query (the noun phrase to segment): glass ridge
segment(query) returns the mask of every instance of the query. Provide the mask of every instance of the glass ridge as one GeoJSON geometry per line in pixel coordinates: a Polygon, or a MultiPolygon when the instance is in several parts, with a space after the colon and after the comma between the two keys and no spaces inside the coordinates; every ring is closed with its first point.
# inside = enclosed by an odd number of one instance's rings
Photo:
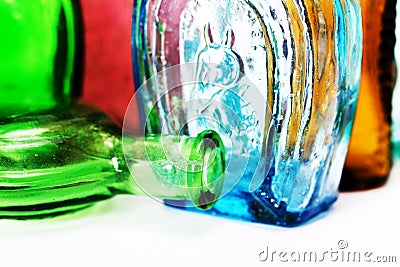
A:
{"type": "Polygon", "coordinates": [[[337,198],[337,191],[346,154],[356,106],[361,68],[362,37],[359,1],[347,0],[325,1],[295,1],[187,0],[183,1],[165,0],[145,0],[135,2],[133,21],[133,57],[136,88],[140,87],[147,79],[172,66],[183,69],[180,74],[167,78],[186,80],[187,64],[197,64],[193,84],[186,84],[172,89],[165,87],[163,83],[157,83],[142,96],[141,108],[145,118],[148,113],[148,120],[143,122],[150,133],[165,132],[172,133],[183,132],[191,136],[207,128],[212,129],[220,134],[227,150],[227,168],[226,185],[230,186],[226,193],[208,213],[257,222],[281,225],[297,225],[305,222],[330,207],[337,198]],[[235,178],[237,173],[244,173],[238,184],[233,186],[235,178]],[[181,103],[182,112],[174,113],[176,106],[172,102],[181,103]],[[246,167],[238,163],[248,161],[246,167]]]}
{"type": "Polygon", "coordinates": [[[0,121],[0,201],[0,218],[28,219],[54,216],[88,207],[101,200],[107,199],[119,194],[148,195],[153,197],[192,200],[195,206],[206,209],[213,205],[219,195],[223,184],[224,162],[223,145],[216,133],[205,131],[195,139],[184,136],[151,135],[146,137],[125,133],[123,140],[121,131],[105,114],[90,107],[81,104],[49,114],[26,116],[0,121]],[[206,157],[211,160],[204,162],[206,157]]]}
{"type": "Polygon", "coordinates": [[[80,82],[82,55],[80,6],[78,0],[53,0],[49,1],[0,1],[0,19],[3,23],[1,30],[5,41],[0,46],[0,166],[0,218],[19,219],[29,219],[51,217],[86,208],[101,200],[107,199],[117,194],[146,194],[153,197],[191,200],[196,207],[206,209],[212,206],[220,194],[224,179],[225,160],[223,143],[214,131],[205,131],[193,138],[181,135],[164,135],[138,136],[122,131],[102,112],[77,101],[81,89],[80,82]]]}

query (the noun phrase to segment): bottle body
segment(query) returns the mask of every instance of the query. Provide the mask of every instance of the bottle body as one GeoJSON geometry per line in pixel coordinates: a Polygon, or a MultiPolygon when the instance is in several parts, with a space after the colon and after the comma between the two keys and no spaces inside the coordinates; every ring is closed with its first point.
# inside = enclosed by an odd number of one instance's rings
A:
{"type": "Polygon", "coordinates": [[[25,116],[0,121],[0,214],[0,218],[28,219],[55,216],[86,208],[99,201],[110,198],[118,194],[148,195],[157,198],[181,199],[192,200],[193,204],[200,208],[209,208],[218,197],[223,184],[224,162],[224,148],[217,134],[207,131],[195,138],[184,136],[167,136],[155,135],[147,137],[125,133],[123,139],[121,130],[103,113],[91,107],[79,104],[48,114],[25,116]],[[200,198],[202,193],[211,197],[206,200],[200,198]]]}
{"type": "Polygon", "coordinates": [[[361,35],[355,33],[361,30],[360,9],[358,1],[317,2],[313,1],[238,1],[230,0],[210,1],[166,1],[149,0],[136,2],[133,23],[133,55],[136,89],[153,75],[158,77],[149,80],[155,85],[147,88],[142,96],[143,121],[148,132],[183,132],[193,136],[206,128],[217,130],[224,142],[227,152],[227,164],[226,185],[223,196],[212,209],[212,213],[247,220],[280,225],[294,225],[302,223],[330,207],[335,200],[350,134],[358,91],[361,56],[361,35]],[[169,68],[174,74],[155,74],[169,68]],[[178,86],[175,80],[182,80],[178,86]]]}
{"type": "Polygon", "coordinates": [[[361,77],[360,92],[354,128],[345,167],[341,189],[346,190],[367,189],[381,185],[385,183],[390,172],[392,164],[391,126],[392,100],[396,77],[396,69],[394,57],[395,38],[396,0],[382,0],[380,1],[360,1],[362,10],[364,43],[362,73],[361,77]]]}
{"type": "Polygon", "coordinates": [[[79,2],[75,0],[58,0],[54,1],[0,1],[1,35],[4,40],[0,46],[1,53],[0,72],[0,107],[0,118],[12,117],[45,110],[49,110],[57,106],[65,106],[71,103],[71,95],[79,94],[80,72],[80,67],[82,63],[81,27],[79,2]]]}

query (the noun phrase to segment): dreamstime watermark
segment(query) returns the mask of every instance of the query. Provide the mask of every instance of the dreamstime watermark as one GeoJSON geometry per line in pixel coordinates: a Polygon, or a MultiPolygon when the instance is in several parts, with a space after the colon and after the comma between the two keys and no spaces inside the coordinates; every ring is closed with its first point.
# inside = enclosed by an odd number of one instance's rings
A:
{"type": "Polygon", "coordinates": [[[300,250],[278,249],[274,249],[268,245],[267,247],[258,253],[259,261],[269,263],[329,263],[327,262],[336,263],[398,263],[400,260],[396,255],[378,255],[377,253],[367,250],[360,250],[349,248],[349,242],[345,240],[340,240],[334,248],[317,250],[300,250]]]}
{"type": "MultiPolygon", "coordinates": [[[[250,79],[241,70],[239,59],[233,54],[229,54],[229,59],[214,63],[201,60],[195,63],[189,63],[172,66],[156,73],[146,80],[136,91],[127,108],[122,129],[123,135],[123,148],[126,161],[130,162],[133,154],[143,151],[147,154],[146,162],[150,162],[153,172],[143,176],[142,165],[127,165],[135,182],[146,194],[163,203],[165,195],[155,184],[160,184],[170,192],[176,192],[177,196],[189,196],[193,203],[201,198],[201,202],[211,203],[227,194],[245,177],[248,191],[252,192],[259,188],[273,163],[275,142],[275,122],[272,116],[272,99],[268,100],[265,81],[258,79],[250,79]],[[203,146],[193,142],[196,146],[191,149],[185,146],[190,141],[176,141],[176,136],[196,138],[206,131],[213,131],[223,152],[223,164],[211,151],[207,154],[201,150],[203,146]],[[140,108],[141,133],[136,134],[135,151],[132,151],[132,135],[130,122],[137,120],[137,102],[140,108]],[[160,145],[157,150],[146,142],[147,136],[156,137],[160,145]],[[195,157],[191,157],[194,150],[199,151],[197,158],[199,162],[194,169],[193,164],[195,157]],[[230,177],[227,183],[225,177],[230,177]],[[223,171],[218,172],[220,166],[223,171]],[[228,60],[231,64],[225,64],[228,60]]],[[[186,201],[170,201],[170,205],[192,208],[193,204],[186,201]]],[[[212,140],[208,138],[203,144],[210,144],[212,140]]]]}

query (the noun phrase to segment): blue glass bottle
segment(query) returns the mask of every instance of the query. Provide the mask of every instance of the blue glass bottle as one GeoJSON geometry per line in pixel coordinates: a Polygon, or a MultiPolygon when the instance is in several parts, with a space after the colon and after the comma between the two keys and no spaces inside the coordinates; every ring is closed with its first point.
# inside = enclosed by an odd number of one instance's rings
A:
{"type": "Polygon", "coordinates": [[[142,121],[147,133],[180,133],[195,135],[205,129],[213,129],[219,133],[226,147],[227,163],[225,186],[222,197],[208,213],[263,223],[288,226],[301,224],[328,209],[335,201],[353,122],[360,78],[362,43],[360,7],[357,0],[316,1],[312,0],[272,0],[258,1],[230,0],[144,0],[135,2],[133,18],[133,66],[139,104],[142,114],[142,121]]]}

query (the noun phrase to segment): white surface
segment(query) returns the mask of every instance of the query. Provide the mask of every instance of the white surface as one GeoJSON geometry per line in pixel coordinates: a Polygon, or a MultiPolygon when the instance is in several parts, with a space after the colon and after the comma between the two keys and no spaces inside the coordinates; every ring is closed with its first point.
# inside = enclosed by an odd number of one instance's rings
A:
{"type": "MultiPolygon", "coordinates": [[[[306,251],[325,251],[338,250],[338,240],[346,240],[349,244],[348,251],[372,251],[374,255],[395,256],[400,265],[400,207],[400,162],[397,162],[387,185],[378,189],[364,192],[340,194],[339,200],[330,212],[308,224],[297,228],[287,229],[252,223],[241,222],[168,208],[150,198],[130,196],[120,196],[97,205],[93,208],[75,215],[43,221],[0,221],[0,266],[78,266],[139,266],[166,266],[241,266],[270,266],[275,264],[259,261],[259,253],[268,246],[271,250],[306,251]]],[[[326,261],[323,266],[342,266],[342,264],[326,261]]],[[[293,266],[309,266],[297,263],[293,266]]],[[[383,264],[389,266],[396,266],[391,264],[383,264]]]]}

